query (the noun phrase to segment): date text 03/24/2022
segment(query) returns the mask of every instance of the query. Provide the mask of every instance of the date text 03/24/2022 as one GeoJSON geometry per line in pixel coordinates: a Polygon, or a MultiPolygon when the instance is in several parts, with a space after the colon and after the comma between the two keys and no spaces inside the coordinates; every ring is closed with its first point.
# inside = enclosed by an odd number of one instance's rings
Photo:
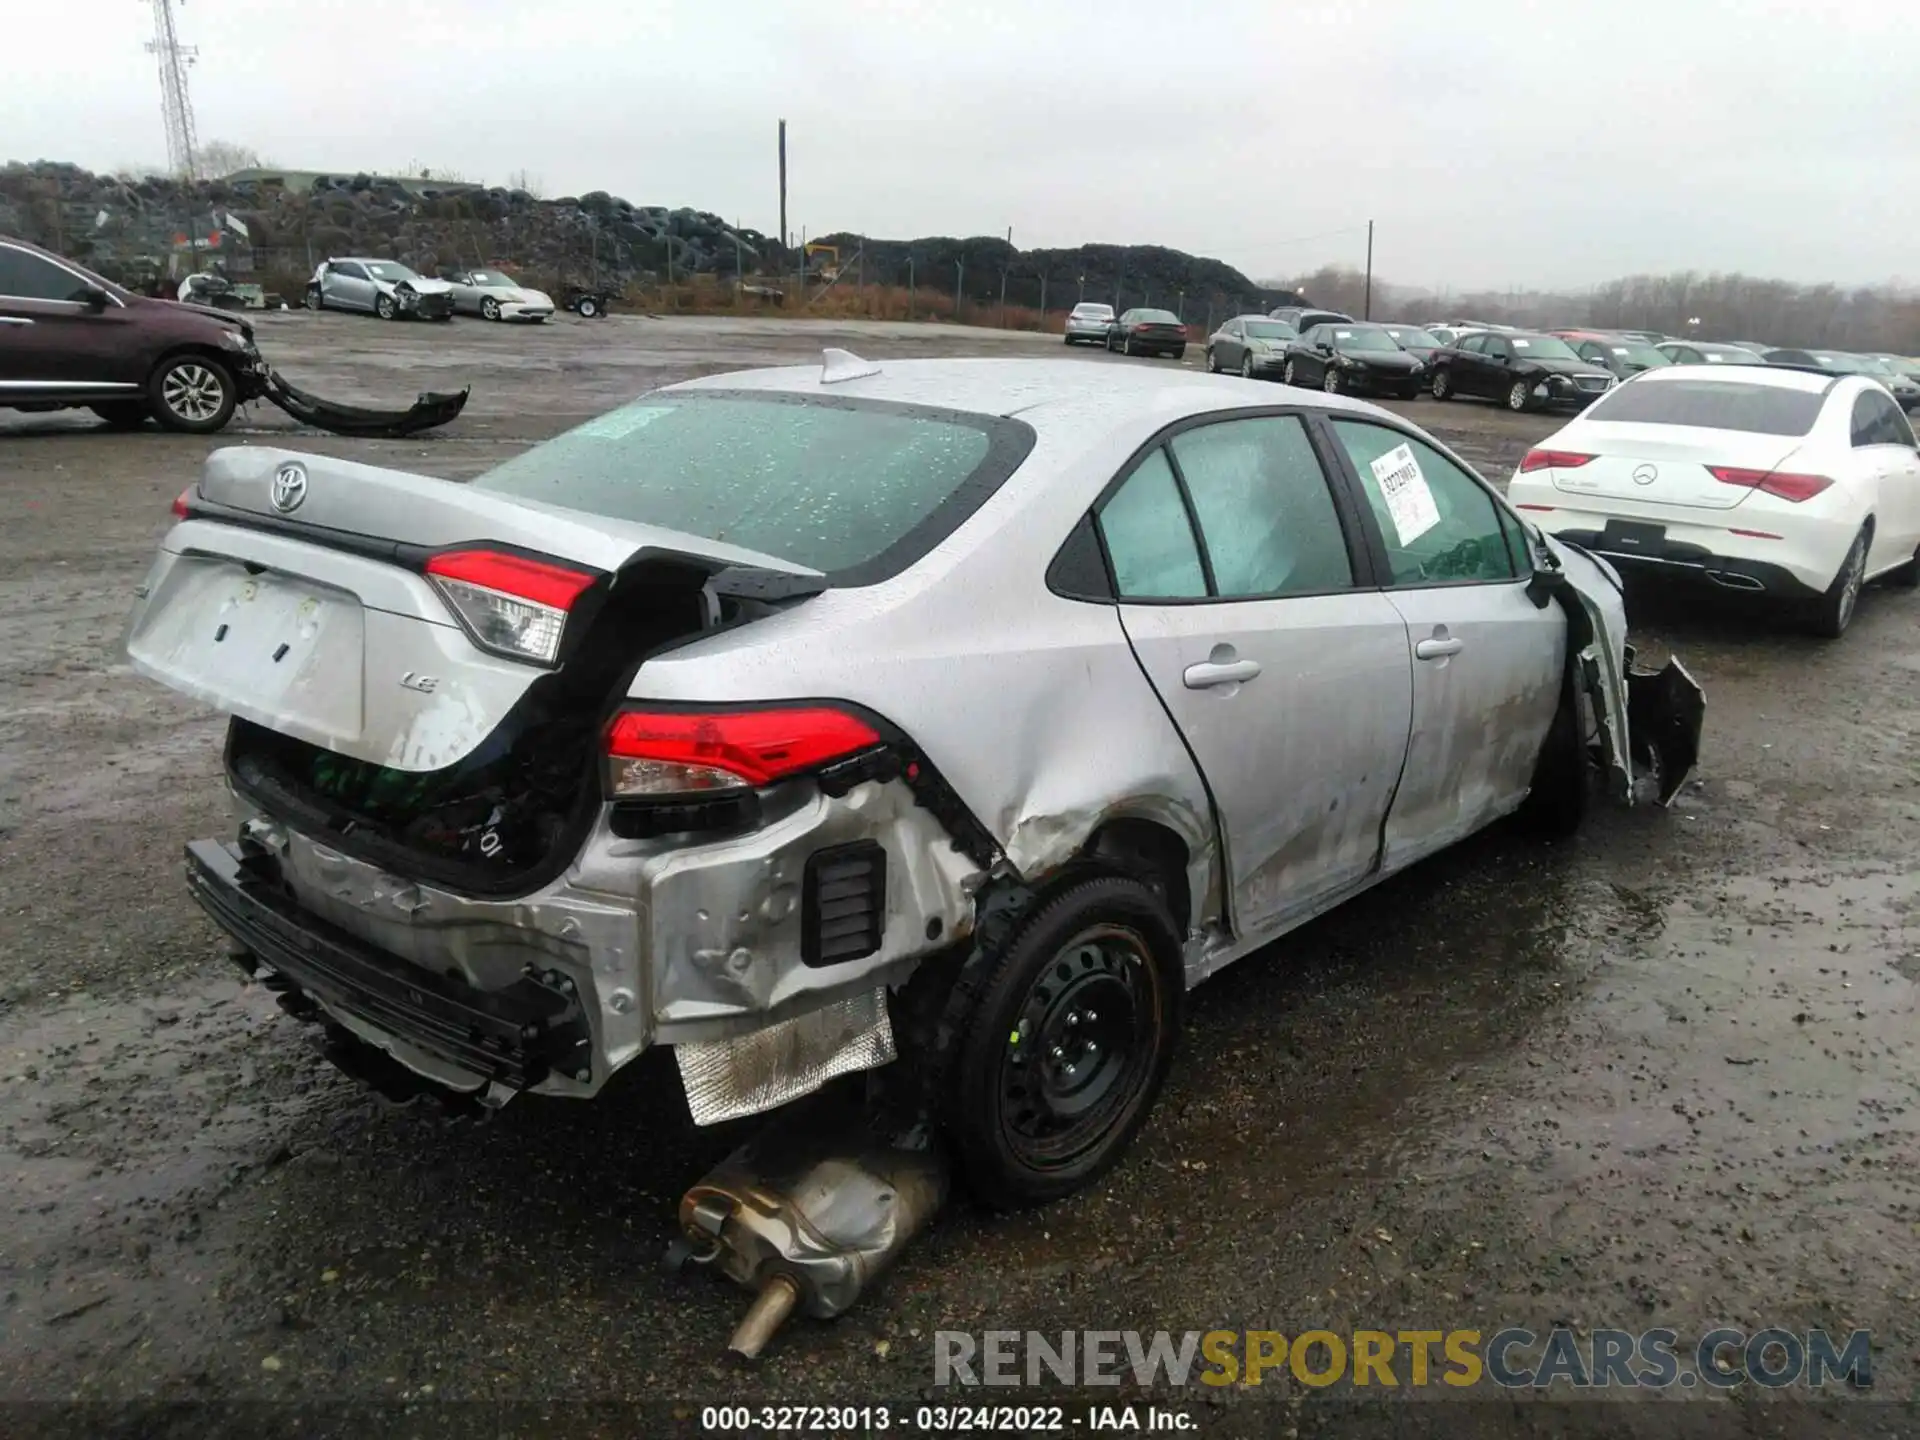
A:
{"type": "Polygon", "coordinates": [[[1077,1431],[1108,1432],[1176,1433],[1197,1431],[1196,1421],[1183,1409],[1143,1404],[1095,1405],[1071,1408],[1059,1405],[924,1404],[912,1405],[803,1405],[725,1405],[704,1407],[699,1420],[703,1431],[740,1434],[881,1432],[895,1429],[908,1433],[1036,1434],[1077,1431]]]}

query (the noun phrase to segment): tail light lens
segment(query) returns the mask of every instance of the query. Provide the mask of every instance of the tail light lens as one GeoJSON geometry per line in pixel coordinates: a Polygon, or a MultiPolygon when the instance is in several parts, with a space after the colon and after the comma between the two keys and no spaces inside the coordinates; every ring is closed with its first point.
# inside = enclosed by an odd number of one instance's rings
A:
{"type": "Polygon", "coordinates": [[[551,664],[556,659],[571,607],[594,582],[593,575],[548,562],[490,550],[465,550],[440,553],[428,559],[425,571],[479,647],[507,657],[551,664]]]}
{"type": "Polygon", "coordinates": [[[1519,466],[1520,473],[1527,473],[1550,468],[1578,468],[1597,458],[1592,454],[1544,449],[1530,449],[1523,458],[1519,466]]]}
{"type": "Polygon", "coordinates": [[[1803,502],[1820,494],[1834,483],[1830,478],[1816,475],[1764,471],[1737,467],[1708,466],[1709,473],[1722,483],[1763,491],[1794,503],[1803,502]]]}
{"type": "Polygon", "coordinates": [[[810,770],[881,743],[882,737],[865,720],[831,707],[798,707],[750,711],[698,713],[626,711],[616,716],[607,732],[608,794],[616,798],[643,798],[762,786],[810,770]]]}
{"type": "Polygon", "coordinates": [[[189,486],[181,492],[173,501],[171,505],[171,512],[174,517],[181,519],[189,518],[189,503],[194,491],[194,486],[189,486]]]}

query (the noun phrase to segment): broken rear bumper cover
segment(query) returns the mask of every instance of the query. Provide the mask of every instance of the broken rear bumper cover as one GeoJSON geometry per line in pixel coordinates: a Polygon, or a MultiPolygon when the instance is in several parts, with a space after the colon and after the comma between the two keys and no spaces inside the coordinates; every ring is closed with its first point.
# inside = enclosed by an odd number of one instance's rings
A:
{"type": "Polygon", "coordinates": [[[238,841],[197,840],[186,848],[190,892],[244,952],[243,966],[281,992],[296,992],[340,1028],[434,1085],[496,1106],[520,1091],[587,1098],[650,1044],[674,1045],[694,1119],[705,1124],[771,1109],[816,1089],[835,1075],[882,1065],[895,1058],[885,992],[911,975],[935,933],[948,942],[971,931],[974,865],[900,781],[866,781],[838,797],[814,792],[760,830],[703,844],[617,837],[604,814],[577,860],[560,879],[527,896],[486,900],[402,879],[289,828],[241,799],[238,841]],[[822,964],[816,936],[824,914],[846,904],[829,868],[814,857],[843,855],[855,846],[877,851],[874,948],[859,957],[822,964]]]}

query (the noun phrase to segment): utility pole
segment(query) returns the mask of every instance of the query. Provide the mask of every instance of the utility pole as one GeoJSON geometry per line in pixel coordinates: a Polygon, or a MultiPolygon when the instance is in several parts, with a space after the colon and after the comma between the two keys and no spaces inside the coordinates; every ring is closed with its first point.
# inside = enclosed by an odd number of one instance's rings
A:
{"type": "Polygon", "coordinates": [[[954,316],[955,322],[959,323],[961,315],[961,308],[963,301],[964,259],[957,259],[956,264],[956,282],[954,316]]]}
{"type": "Polygon", "coordinates": [[[778,122],[779,231],[779,239],[783,262],[790,239],[787,228],[787,152],[786,148],[787,122],[782,118],[778,122]]]}
{"type": "Polygon", "coordinates": [[[1363,320],[1370,320],[1371,277],[1372,263],[1374,222],[1369,220],[1367,228],[1367,246],[1364,299],[1363,308],[1363,320]]]}
{"type": "Polygon", "coordinates": [[[908,258],[908,274],[909,278],[907,306],[907,320],[912,321],[915,317],[915,258],[910,254],[908,258]]]}

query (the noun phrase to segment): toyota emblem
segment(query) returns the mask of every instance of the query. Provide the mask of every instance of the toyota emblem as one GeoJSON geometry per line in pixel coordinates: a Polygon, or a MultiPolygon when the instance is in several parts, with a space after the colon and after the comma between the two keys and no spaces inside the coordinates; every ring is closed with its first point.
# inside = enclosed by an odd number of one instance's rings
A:
{"type": "Polygon", "coordinates": [[[1658,473],[1656,467],[1650,464],[1643,464],[1636,467],[1632,472],[1631,479],[1637,484],[1643,486],[1652,484],[1657,478],[1658,473]]]}
{"type": "Polygon", "coordinates": [[[301,464],[289,462],[278,467],[273,476],[269,498],[273,509],[281,513],[290,513],[298,508],[306,497],[308,482],[307,474],[301,464]]]}

